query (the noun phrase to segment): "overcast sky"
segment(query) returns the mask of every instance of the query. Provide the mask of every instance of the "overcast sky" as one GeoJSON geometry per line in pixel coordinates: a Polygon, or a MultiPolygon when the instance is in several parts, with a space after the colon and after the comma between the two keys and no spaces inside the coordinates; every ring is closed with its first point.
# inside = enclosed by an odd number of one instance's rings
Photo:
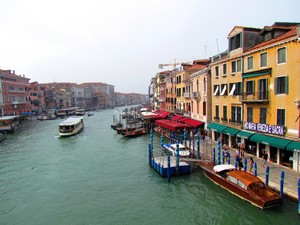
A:
{"type": "MultiPolygon", "coordinates": [[[[25,76],[40,83],[51,82],[104,82],[115,86],[115,91],[127,93],[131,92],[142,93],[147,93],[151,78],[159,71],[158,64],[188,61],[207,58],[227,49],[227,37],[232,28],[237,25],[258,28],[278,22],[300,22],[300,0],[254,0],[250,1],[232,0],[128,0],[0,0],[0,68],[15,70],[16,74],[25,76]]],[[[172,69],[169,66],[163,69],[172,69]]]]}

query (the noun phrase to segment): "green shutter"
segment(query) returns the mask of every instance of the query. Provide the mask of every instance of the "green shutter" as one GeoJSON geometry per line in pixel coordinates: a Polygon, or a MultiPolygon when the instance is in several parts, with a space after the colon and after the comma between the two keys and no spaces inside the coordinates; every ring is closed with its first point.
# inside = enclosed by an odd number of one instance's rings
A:
{"type": "Polygon", "coordinates": [[[274,83],[274,90],[275,94],[278,94],[277,86],[278,80],[278,78],[275,78],[274,83]]]}
{"type": "Polygon", "coordinates": [[[286,76],[285,79],[285,93],[288,94],[288,76],[286,76]]]}

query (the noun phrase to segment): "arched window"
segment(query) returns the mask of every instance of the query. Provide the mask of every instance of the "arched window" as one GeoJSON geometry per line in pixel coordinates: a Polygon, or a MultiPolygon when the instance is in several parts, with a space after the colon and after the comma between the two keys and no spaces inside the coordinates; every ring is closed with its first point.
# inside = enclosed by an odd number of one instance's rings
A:
{"type": "Polygon", "coordinates": [[[206,82],[206,78],[205,76],[203,80],[204,86],[204,90],[202,91],[206,92],[207,90],[206,89],[207,87],[206,84],[207,86],[206,82]]]}

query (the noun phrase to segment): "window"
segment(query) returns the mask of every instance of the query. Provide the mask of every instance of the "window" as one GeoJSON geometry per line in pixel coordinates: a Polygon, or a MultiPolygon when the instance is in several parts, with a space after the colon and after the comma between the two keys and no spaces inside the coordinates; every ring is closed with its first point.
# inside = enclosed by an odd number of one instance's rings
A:
{"type": "Polygon", "coordinates": [[[236,61],[232,61],[231,64],[232,69],[231,67],[232,73],[234,73],[236,72],[236,61]]]}
{"type": "Polygon", "coordinates": [[[216,116],[215,119],[219,119],[219,105],[216,105],[215,108],[216,112],[216,116]]]}
{"type": "Polygon", "coordinates": [[[253,108],[252,107],[248,107],[247,110],[247,122],[253,122],[253,108]]]}
{"type": "Polygon", "coordinates": [[[241,60],[236,60],[238,61],[232,61],[231,63],[232,69],[232,73],[239,72],[241,72],[242,65],[241,60]]]}
{"type": "Polygon", "coordinates": [[[230,51],[231,51],[241,47],[242,46],[241,39],[242,33],[240,33],[236,35],[235,36],[230,38],[230,43],[229,41],[230,47],[229,46],[230,51]]]}
{"type": "Polygon", "coordinates": [[[268,63],[267,60],[267,53],[262,53],[260,56],[260,67],[266,67],[268,63]]]}
{"type": "Polygon", "coordinates": [[[223,96],[227,96],[227,84],[222,84],[221,87],[221,94],[219,95],[223,96]]]}
{"type": "Polygon", "coordinates": [[[239,82],[235,83],[230,83],[229,86],[229,94],[227,95],[231,96],[234,96],[241,95],[242,89],[242,82],[239,82]]]}
{"type": "Polygon", "coordinates": [[[254,65],[253,64],[253,57],[248,57],[247,60],[247,69],[249,70],[253,69],[254,65]]]}
{"type": "Polygon", "coordinates": [[[259,122],[263,124],[266,124],[267,118],[267,108],[260,108],[260,118],[259,122]]]}
{"type": "Polygon", "coordinates": [[[285,63],[286,63],[286,49],[285,47],[283,48],[278,49],[277,56],[277,62],[278,64],[285,63]]]}
{"type": "Polygon", "coordinates": [[[284,76],[280,77],[276,77],[275,80],[275,94],[288,94],[288,76],[284,76]]]}
{"type": "MultiPolygon", "coordinates": [[[[206,102],[204,100],[203,105],[203,115],[206,116],[206,102]]],[[[198,102],[197,101],[197,103],[198,103],[198,102]]]]}
{"type": "Polygon", "coordinates": [[[241,117],[242,119],[242,116],[241,111],[242,113],[241,107],[237,106],[232,106],[231,109],[231,122],[237,123],[241,124],[242,122],[241,117]]]}
{"type": "Polygon", "coordinates": [[[246,94],[249,95],[253,95],[254,93],[254,83],[255,85],[254,81],[247,81],[246,84],[246,94]]]}
{"type": "Polygon", "coordinates": [[[215,74],[217,78],[219,75],[219,67],[217,65],[215,68],[215,74]]]}
{"type": "Polygon", "coordinates": [[[214,96],[219,96],[220,94],[219,85],[214,85],[214,96]]]}
{"type": "Polygon", "coordinates": [[[241,72],[241,60],[237,60],[237,72],[241,72]]]}
{"type": "Polygon", "coordinates": [[[221,120],[226,121],[227,121],[227,106],[223,106],[223,119],[221,120]]]}
{"type": "Polygon", "coordinates": [[[223,64],[223,75],[226,75],[227,73],[227,64],[223,64]]]}
{"type": "Polygon", "coordinates": [[[285,109],[277,109],[277,125],[280,126],[285,126],[285,109]]]}
{"type": "Polygon", "coordinates": [[[203,82],[204,83],[203,86],[204,84],[203,91],[206,92],[207,90],[207,88],[206,77],[204,77],[203,82]]]}

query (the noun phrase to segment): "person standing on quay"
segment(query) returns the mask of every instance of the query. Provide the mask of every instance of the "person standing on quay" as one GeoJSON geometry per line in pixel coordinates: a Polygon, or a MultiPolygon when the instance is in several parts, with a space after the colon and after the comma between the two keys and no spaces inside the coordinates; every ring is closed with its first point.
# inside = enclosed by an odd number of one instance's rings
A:
{"type": "Polygon", "coordinates": [[[252,157],[249,159],[249,173],[252,173],[253,165],[254,165],[254,161],[252,157]]]}

